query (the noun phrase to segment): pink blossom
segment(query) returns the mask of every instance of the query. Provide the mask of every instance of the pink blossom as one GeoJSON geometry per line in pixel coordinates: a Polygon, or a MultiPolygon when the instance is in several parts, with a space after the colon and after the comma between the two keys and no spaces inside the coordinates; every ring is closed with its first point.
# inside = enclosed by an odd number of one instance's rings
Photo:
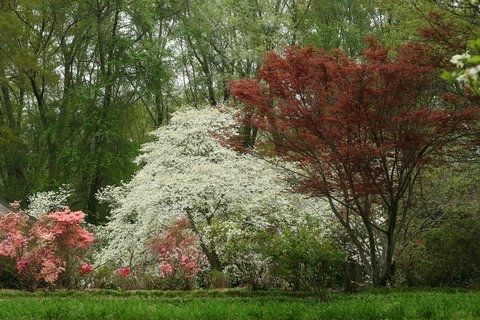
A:
{"type": "Polygon", "coordinates": [[[0,215],[0,256],[12,258],[15,258],[19,253],[27,241],[27,237],[24,234],[24,229],[26,226],[26,218],[24,214],[20,213],[9,213],[0,215]]]}
{"type": "Polygon", "coordinates": [[[161,263],[160,265],[160,269],[163,276],[169,276],[173,274],[174,272],[174,268],[170,265],[172,264],[166,263],[161,263]]]}
{"type": "Polygon", "coordinates": [[[72,212],[68,209],[63,210],[65,211],[61,211],[50,213],[47,216],[52,219],[58,222],[70,224],[75,224],[80,223],[84,221],[85,214],[81,211],[72,212]]]}
{"type": "Polygon", "coordinates": [[[42,259],[42,268],[40,273],[45,281],[46,282],[52,284],[57,280],[61,272],[62,272],[66,269],[62,266],[66,263],[65,262],[58,258],[56,258],[52,255],[42,259]]]}
{"type": "MultiPolygon", "coordinates": [[[[26,214],[17,207],[18,211],[0,215],[0,257],[11,258],[15,264],[18,272],[22,277],[30,277],[29,281],[42,281],[52,284],[56,282],[67,266],[66,261],[81,261],[83,256],[94,240],[93,235],[81,226],[85,215],[82,211],[74,212],[66,210],[41,215],[35,223],[30,222],[26,214]]],[[[91,271],[93,267],[82,264],[80,272],[87,273],[91,271]]]]}
{"type": "Polygon", "coordinates": [[[181,265],[183,266],[187,265],[190,261],[190,258],[188,256],[184,255],[181,258],[181,265]]]}
{"type": "Polygon", "coordinates": [[[157,256],[159,263],[160,274],[165,277],[174,275],[178,275],[186,279],[190,280],[196,276],[201,270],[200,266],[206,264],[206,257],[199,248],[198,239],[192,231],[189,225],[187,218],[183,217],[174,223],[163,233],[150,239],[149,248],[157,256]]]}
{"type": "Polygon", "coordinates": [[[83,275],[85,275],[93,271],[93,266],[91,264],[84,262],[86,263],[82,263],[82,265],[80,267],[80,273],[83,275]]]}
{"type": "Polygon", "coordinates": [[[83,229],[78,230],[77,234],[78,240],[78,246],[82,248],[85,248],[89,246],[94,242],[94,238],[93,234],[82,228],[83,229]]]}
{"type": "Polygon", "coordinates": [[[184,265],[183,266],[184,269],[189,271],[194,270],[197,268],[197,263],[196,265],[195,261],[191,261],[193,262],[190,262],[184,265]]]}
{"type": "Polygon", "coordinates": [[[82,211],[72,212],[67,209],[63,211],[50,213],[45,215],[40,218],[33,231],[35,235],[44,241],[48,242],[55,241],[55,238],[62,237],[64,244],[69,247],[88,248],[94,241],[93,235],[80,225],[83,221],[85,215],[82,211]]]}
{"type": "Polygon", "coordinates": [[[24,273],[26,271],[28,263],[27,260],[23,259],[20,259],[16,264],[16,268],[19,273],[24,273]]]}
{"type": "Polygon", "coordinates": [[[128,266],[124,266],[126,267],[122,267],[116,270],[116,274],[121,277],[125,278],[129,276],[130,275],[132,271],[130,267],[128,266]]]}

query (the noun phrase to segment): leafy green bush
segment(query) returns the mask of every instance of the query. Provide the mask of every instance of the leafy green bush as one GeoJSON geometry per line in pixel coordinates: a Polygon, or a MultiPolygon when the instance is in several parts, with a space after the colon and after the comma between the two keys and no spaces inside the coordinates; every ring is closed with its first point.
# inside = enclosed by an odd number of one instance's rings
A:
{"type": "Polygon", "coordinates": [[[255,290],[264,290],[273,287],[273,280],[270,273],[270,258],[265,250],[265,242],[269,240],[264,238],[264,234],[260,232],[252,232],[241,236],[234,241],[230,242],[223,253],[223,257],[227,272],[231,275],[232,283],[236,286],[244,286],[249,287],[255,290]]]}
{"type": "Polygon", "coordinates": [[[273,236],[267,249],[271,259],[272,268],[271,269],[273,276],[281,279],[287,283],[289,287],[295,290],[303,289],[321,291],[325,288],[337,286],[342,283],[342,271],[346,256],[343,250],[324,238],[321,234],[321,229],[314,223],[308,222],[294,229],[287,229],[273,236]]]}
{"type": "Polygon", "coordinates": [[[230,276],[226,273],[216,270],[212,270],[208,273],[207,278],[207,283],[209,287],[213,289],[217,289],[228,288],[230,285],[230,276]]]}
{"type": "Polygon", "coordinates": [[[465,220],[458,219],[454,219],[445,223],[437,228],[429,232],[422,238],[417,240],[413,246],[400,257],[400,265],[407,284],[412,285],[443,286],[480,287],[480,221],[466,218],[465,220]]]}
{"type": "Polygon", "coordinates": [[[17,272],[15,266],[15,264],[10,259],[2,257],[0,257],[0,288],[18,288],[22,287],[17,276],[17,272]]]}
{"type": "MultiPolygon", "coordinates": [[[[405,239],[402,245],[398,247],[397,260],[397,269],[400,281],[408,285],[421,286],[459,286],[478,287],[480,283],[480,219],[480,167],[477,162],[447,164],[440,168],[427,171],[422,178],[422,186],[416,193],[412,210],[416,211],[415,218],[408,223],[408,227],[405,231],[405,239]]],[[[461,153],[460,155],[469,158],[477,155],[461,153]]]]}

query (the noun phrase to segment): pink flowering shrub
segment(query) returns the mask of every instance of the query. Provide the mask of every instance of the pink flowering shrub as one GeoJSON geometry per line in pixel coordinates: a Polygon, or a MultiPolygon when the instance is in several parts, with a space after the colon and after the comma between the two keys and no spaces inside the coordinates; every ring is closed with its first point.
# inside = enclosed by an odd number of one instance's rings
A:
{"type": "Polygon", "coordinates": [[[85,257],[94,240],[94,236],[82,226],[85,215],[82,211],[72,212],[68,210],[43,214],[37,220],[33,220],[18,208],[13,208],[12,212],[0,216],[0,256],[14,265],[17,277],[26,288],[34,289],[42,285],[58,285],[66,287],[71,287],[79,276],[89,273],[92,269],[86,266],[88,264],[85,257]]]}
{"type": "Polygon", "coordinates": [[[17,212],[11,212],[6,214],[0,215],[0,256],[10,258],[15,258],[22,254],[22,251],[25,245],[28,241],[27,236],[23,233],[27,225],[27,220],[25,215],[21,213],[17,212]]]}
{"type": "Polygon", "coordinates": [[[116,273],[119,277],[126,278],[130,276],[132,272],[132,269],[128,266],[124,266],[126,267],[122,267],[116,270],[116,273]]]}
{"type": "MultiPolygon", "coordinates": [[[[21,256],[24,247],[28,240],[28,239],[23,230],[27,227],[27,220],[25,216],[16,212],[11,212],[6,214],[0,214],[0,285],[12,287],[18,286],[18,280],[16,279],[17,269],[17,257],[21,256]]],[[[18,267],[22,268],[22,263],[20,263],[18,267]]]]}
{"type": "MultiPolygon", "coordinates": [[[[113,274],[115,275],[114,280],[115,288],[122,290],[134,290],[140,288],[139,281],[138,277],[139,273],[137,272],[134,273],[132,267],[128,266],[123,266],[114,270],[113,274]]],[[[140,269],[140,275],[142,273],[140,269]]]]}
{"type": "Polygon", "coordinates": [[[206,258],[199,246],[198,239],[191,229],[187,218],[181,218],[171,225],[165,232],[158,236],[151,238],[148,245],[150,250],[158,259],[160,276],[166,280],[170,289],[187,289],[193,287],[197,275],[206,265],[206,258]]]}
{"type": "Polygon", "coordinates": [[[86,275],[92,272],[93,270],[93,266],[87,262],[83,262],[85,263],[82,263],[79,270],[81,275],[86,275]]]}

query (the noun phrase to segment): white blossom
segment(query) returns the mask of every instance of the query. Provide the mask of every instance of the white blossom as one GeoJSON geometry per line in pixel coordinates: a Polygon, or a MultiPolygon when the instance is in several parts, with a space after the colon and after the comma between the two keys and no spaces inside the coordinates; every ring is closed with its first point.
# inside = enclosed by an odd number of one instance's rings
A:
{"type": "Polygon", "coordinates": [[[463,54],[457,54],[452,57],[450,61],[451,63],[456,65],[457,68],[463,68],[464,66],[464,60],[471,58],[470,54],[467,52],[463,54]]]}
{"type": "Polygon", "coordinates": [[[33,217],[37,217],[42,214],[58,210],[62,210],[68,207],[68,200],[72,193],[71,187],[68,185],[63,185],[56,191],[52,191],[38,192],[34,194],[27,199],[29,204],[26,210],[26,213],[33,217]]]}
{"type": "Polygon", "coordinates": [[[479,66],[471,67],[466,69],[466,73],[470,79],[475,80],[479,79],[478,78],[478,74],[480,70],[480,65],[477,65],[479,66]]]}
{"type": "Polygon", "coordinates": [[[273,227],[283,223],[294,223],[312,211],[312,206],[323,206],[317,201],[308,199],[289,191],[280,173],[273,165],[249,155],[240,154],[222,145],[212,133],[220,134],[224,130],[232,131],[235,122],[232,114],[213,107],[208,107],[201,109],[188,109],[175,112],[170,125],[160,128],[154,132],[155,141],[144,145],[142,154],[135,160],[142,166],[130,181],[117,187],[108,187],[98,194],[98,199],[109,202],[112,207],[110,221],[102,230],[101,235],[108,245],[98,254],[97,263],[105,263],[112,260],[122,260],[125,264],[146,261],[145,244],[150,236],[161,231],[176,218],[188,214],[195,225],[198,235],[207,246],[214,247],[220,254],[227,243],[236,239],[246,232],[273,227]]]}

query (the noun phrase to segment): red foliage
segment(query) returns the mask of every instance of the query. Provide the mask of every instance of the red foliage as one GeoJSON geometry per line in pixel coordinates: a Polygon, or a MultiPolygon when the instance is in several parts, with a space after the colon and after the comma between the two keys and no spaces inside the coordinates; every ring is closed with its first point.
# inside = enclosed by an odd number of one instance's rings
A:
{"type": "MultiPolygon", "coordinates": [[[[347,57],[342,51],[336,50],[329,52],[311,47],[287,49],[283,54],[267,53],[258,78],[231,82],[232,95],[244,104],[243,114],[248,116],[246,125],[258,127],[270,140],[265,145],[290,162],[294,162],[304,169],[297,185],[300,190],[316,195],[325,196],[339,204],[343,212],[354,212],[362,217],[367,226],[371,229],[372,201],[377,201],[389,214],[387,221],[388,229],[383,231],[392,238],[398,211],[398,205],[415,180],[418,170],[432,159],[435,151],[439,151],[449,143],[469,130],[471,122],[476,118],[477,113],[472,107],[461,110],[451,110],[440,107],[441,103],[432,92],[434,81],[438,79],[437,58],[428,47],[421,44],[407,43],[394,52],[370,38],[361,61],[347,57]]],[[[345,216],[337,209],[337,216],[346,224],[345,216]]]]}
{"type": "MultiPolygon", "coordinates": [[[[437,4],[445,10],[434,12],[425,15],[427,22],[427,26],[418,30],[423,42],[428,43],[434,51],[438,59],[437,65],[445,70],[453,71],[457,68],[455,64],[451,63],[452,56],[469,51],[468,45],[468,41],[478,38],[474,16],[476,16],[478,8],[474,5],[463,4],[458,7],[446,2],[437,4]]],[[[457,87],[453,86],[449,89],[456,93],[454,94],[446,94],[445,97],[448,101],[459,106],[473,105],[478,106],[480,102],[479,97],[473,92],[469,86],[457,87]]]]}
{"type": "Polygon", "coordinates": [[[438,12],[431,12],[425,16],[428,22],[428,26],[419,29],[419,35],[427,41],[437,45],[449,52],[445,57],[451,57],[453,53],[464,52],[466,49],[468,40],[472,39],[472,33],[466,25],[462,23],[457,23],[462,19],[450,20],[444,15],[438,12]]]}
{"type": "Polygon", "coordinates": [[[249,124],[271,134],[276,153],[302,165],[309,174],[301,184],[304,189],[319,194],[328,194],[333,191],[348,192],[351,196],[358,197],[370,194],[381,194],[389,197],[403,187],[403,182],[411,169],[426,162],[433,151],[441,148],[459,133],[469,129],[467,123],[474,119],[476,112],[472,108],[459,111],[436,108],[427,98],[434,79],[438,76],[433,59],[426,48],[419,44],[408,44],[400,47],[392,58],[389,49],[370,39],[369,47],[364,51],[364,63],[348,58],[340,51],[327,52],[310,47],[302,49],[289,48],[283,56],[273,53],[268,53],[260,72],[260,80],[242,80],[231,83],[231,90],[234,96],[245,104],[244,113],[254,114],[249,124]]]}

